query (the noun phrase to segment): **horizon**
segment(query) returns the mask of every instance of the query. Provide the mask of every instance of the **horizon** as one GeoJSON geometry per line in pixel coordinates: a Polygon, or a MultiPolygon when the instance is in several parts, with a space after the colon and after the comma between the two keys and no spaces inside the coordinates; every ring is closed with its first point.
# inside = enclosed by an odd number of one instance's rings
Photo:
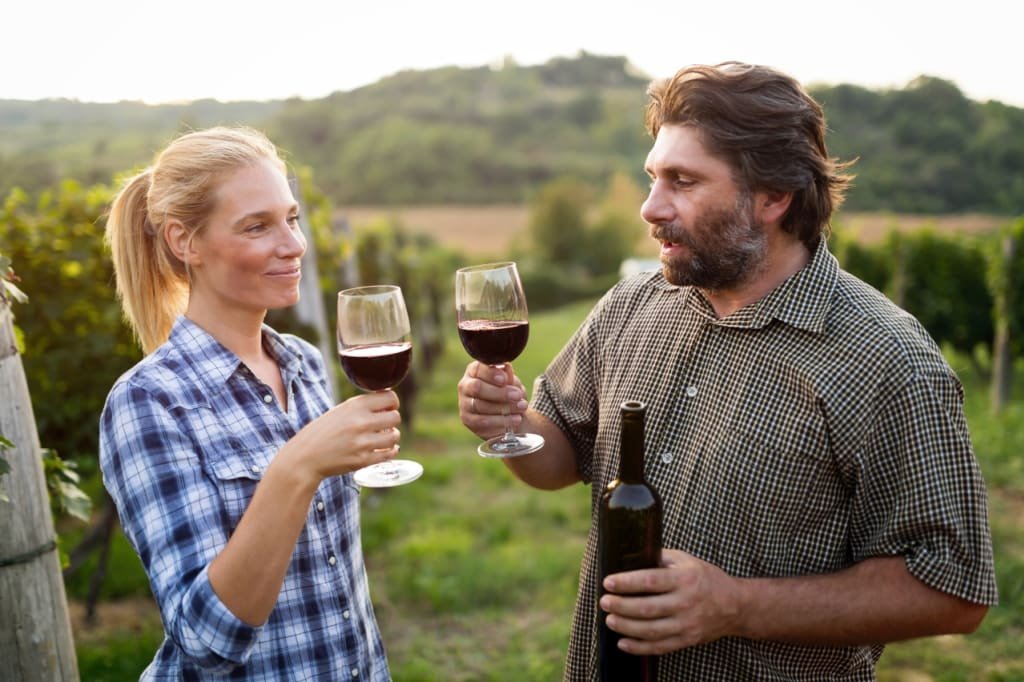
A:
{"type": "MultiPolygon", "coordinates": [[[[403,73],[424,73],[451,68],[471,70],[487,66],[498,72],[505,67],[502,63],[460,65],[450,64],[420,68],[404,68],[381,76],[373,81],[342,90],[334,90],[318,96],[305,97],[296,95],[267,98],[228,99],[208,96],[182,100],[152,102],[141,99],[93,100],[67,96],[53,96],[30,99],[3,96],[0,89],[0,101],[33,103],[54,102],[70,102],[82,104],[108,105],[117,104],[139,104],[152,107],[188,106],[198,102],[211,101],[221,104],[272,103],[296,99],[304,101],[313,101],[326,98],[336,94],[344,94],[375,85],[403,73]]],[[[909,78],[906,82],[880,85],[871,85],[848,81],[822,82],[809,81],[801,83],[809,89],[850,85],[881,93],[887,91],[907,89],[915,81],[922,78],[937,78],[951,83],[969,99],[979,102],[994,101],[1018,108],[1024,108],[1024,101],[1018,104],[994,98],[975,98],[954,80],[935,74],[922,72],[909,78]]],[[[541,62],[526,64],[513,60],[513,64],[519,68],[536,68],[558,59],[576,59],[586,55],[600,57],[623,58],[641,78],[653,79],[660,77],[648,74],[638,67],[625,55],[601,54],[582,49],[571,55],[554,55],[541,62]]]]}

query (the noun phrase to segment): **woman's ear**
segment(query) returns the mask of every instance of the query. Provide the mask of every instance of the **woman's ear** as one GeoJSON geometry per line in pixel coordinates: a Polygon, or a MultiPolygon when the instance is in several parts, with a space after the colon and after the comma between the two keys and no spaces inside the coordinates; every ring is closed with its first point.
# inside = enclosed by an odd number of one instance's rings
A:
{"type": "Polygon", "coordinates": [[[194,246],[193,233],[178,219],[169,219],[165,224],[163,233],[165,241],[173,254],[182,262],[189,266],[195,266],[199,264],[199,255],[194,246]]]}

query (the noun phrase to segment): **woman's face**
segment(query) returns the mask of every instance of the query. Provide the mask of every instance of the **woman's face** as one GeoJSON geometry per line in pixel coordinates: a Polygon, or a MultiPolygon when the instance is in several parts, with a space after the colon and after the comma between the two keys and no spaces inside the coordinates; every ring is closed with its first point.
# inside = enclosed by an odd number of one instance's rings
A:
{"type": "Polygon", "coordinates": [[[240,169],[226,176],[216,191],[215,207],[204,228],[193,238],[192,249],[195,256],[191,263],[192,281],[190,305],[199,304],[226,312],[259,311],[293,305],[298,301],[302,258],[307,244],[298,222],[298,207],[284,175],[272,161],[264,160],[252,166],[240,169]]]}

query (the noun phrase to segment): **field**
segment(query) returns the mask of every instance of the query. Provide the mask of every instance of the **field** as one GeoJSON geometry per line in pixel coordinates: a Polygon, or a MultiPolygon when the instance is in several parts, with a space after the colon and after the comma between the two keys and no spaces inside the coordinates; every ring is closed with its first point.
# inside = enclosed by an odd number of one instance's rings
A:
{"type": "MultiPolygon", "coordinates": [[[[398,207],[355,206],[338,210],[338,216],[346,217],[355,230],[375,219],[396,218],[406,229],[431,235],[441,244],[477,257],[500,257],[511,252],[515,243],[529,238],[529,208],[519,204],[484,206],[420,206],[398,207]]],[[[978,214],[948,216],[934,216],[880,213],[850,213],[837,215],[833,225],[868,243],[879,241],[890,229],[913,230],[929,227],[941,232],[985,232],[1003,225],[1008,219],[978,214]]],[[[657,255],[656,244],[639,227],[636,256],[653,257],[657,255]]]]}

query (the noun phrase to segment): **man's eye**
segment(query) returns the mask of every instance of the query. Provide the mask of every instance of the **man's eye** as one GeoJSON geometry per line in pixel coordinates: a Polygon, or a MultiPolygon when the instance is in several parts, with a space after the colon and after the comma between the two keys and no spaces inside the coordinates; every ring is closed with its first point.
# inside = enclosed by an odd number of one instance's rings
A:
{"type": "Polygon", "coordinates": [[[263,223],[256,223],[246,228],[244,232],[251,233],[255,233],[263,230],[265,226],[263,223]]]}
{"type": "Polygon", "coordinates": [[[300,216],[297,214],[294,215],[289,217],[288,220],[289,224],[296,226],[298,225],[300,220],[300,216]]]}

